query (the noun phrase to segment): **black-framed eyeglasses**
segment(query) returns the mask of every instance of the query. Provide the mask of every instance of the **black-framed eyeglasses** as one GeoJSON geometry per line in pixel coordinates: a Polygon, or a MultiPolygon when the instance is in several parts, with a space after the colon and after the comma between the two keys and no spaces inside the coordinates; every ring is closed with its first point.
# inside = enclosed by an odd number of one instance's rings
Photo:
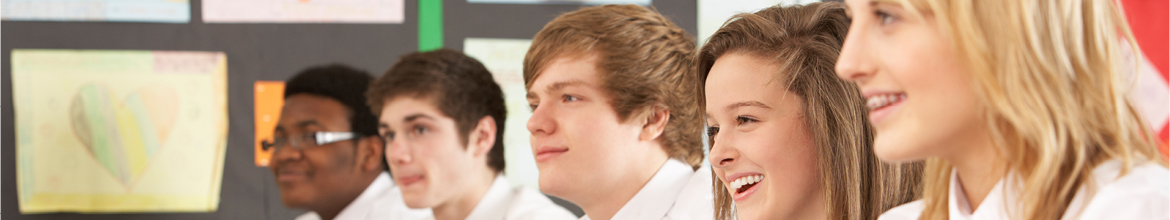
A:
{"type": "Polygon", "coordinates": [[[274,149],[279,150],[283,146],[288,146],[298,150],[306,148],[324,145],[354,139],[356,135],[352,132],[330,132],[325,131],[321,132],[315,132],[295,137],[296,138],[280,137],[276,137],[271,140],[262,141],[261,145],[264,150],[274,149]]]}

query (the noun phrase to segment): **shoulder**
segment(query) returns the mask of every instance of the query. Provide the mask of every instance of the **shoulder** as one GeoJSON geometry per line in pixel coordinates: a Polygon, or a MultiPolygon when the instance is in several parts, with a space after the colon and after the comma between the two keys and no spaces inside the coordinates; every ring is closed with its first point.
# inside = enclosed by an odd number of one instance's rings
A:
{"type": "Polygon", "coordinates": [[[917,220],[920,216],[925,207],[925,203],[921,200],[917,200],[912,202],[901,205],[893,208],[885,212],[879,216],[878,220],[917,220]]]}
{"type": "MultiPolygon", "coordinates": [[[[1133,166],[1124,176],[1120,175],[1121,162],[1116,161],[1111,161],[1100,164],[1094,171],[1091,191],[1082,191],[1092,193],[1092,195],[1077,195],[1077,200],[1084,198],[1090,198],[1080,214],[1081,219],[1170,219],[1170,210],[1165,208],[1170,206],[1170,172],[1167,168],[1155,163],[1147,163],[1133,166]]],[[[1071,208],[1067,214],[1074,214],[1075,209],[1071,208]]]]}
{"type": "Polygon", "coordinates": [[[305,213],[296,217],[295,220],[319,220],[321,219],[317,213],[311,211],[306,213],[305,213]]]}
{"type": "Polygon", "coordinates": [[[552,220],[561,219],[577,219],[576,215],[570,212],[566,209],[555,203],[542,193],[536,190],[525,187],[514,187],[511,192],[514,197],[508,213],[507,219],[548,219],[552,220]]]}
{"type": "Polygon", "coordinates": [[[704,166],[694,172],[688,181],[686,186],[682,189],[668,213],[670,219],[714,219],[713,204],[713,197],[711,170],[710,166],[704,166]]]}
{"type": "Polygon", "coordinates": [[[402,196],[401,189],[395,186],[382,193],[373,203],[374,208],[369,215],[371,218],[378,219],[391,219],[414,220],[424,220],[433,219],[433,215],[431,210],[427,208],[414,209],[407,206],[402,196]]]}

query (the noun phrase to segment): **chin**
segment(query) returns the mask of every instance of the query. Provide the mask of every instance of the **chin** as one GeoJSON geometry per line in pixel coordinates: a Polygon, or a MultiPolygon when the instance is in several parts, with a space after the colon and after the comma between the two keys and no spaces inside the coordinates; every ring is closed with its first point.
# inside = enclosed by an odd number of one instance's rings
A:
{"type": "Polygon", "coordinates": [[[564,187],[564,185],[559,183],[555,180],[553,175],[545,175],[541,174],[538,182],[540,191],[546,194],[559,197],[564,197],[560,192],[564,187]]]}
{"type": "Polygon", "coordinates": [[[429,208],[432,206],[431,202],[424,198],[416,197],[413,198],[409,196],[408,196],[403,195],[403,200],[406,206],[410,208],[416,208],[414,209],[423,208],[429,208]]]}
{"type": "Polygon", "coordinates": [[[281,198],[281,200],[284,206],[294,208],[303,208],[307,203],[308,199],[304,199],[296,196],[294,195],[289,195],[286,193],[282,193],[281,198]]]}
{"type": "Polygon", "coordinates": [[[894,139],[881,139],[884,141],[875,141],[874,146],[874,153],[877,158],[884,162],[891,163],[899,163],[917,160],[923,157],[918,156],[919,152],[918,148],[912,144],[905,144],[910,142],[908,141],[901,141],[894,139]],[[894,144],[896,143],[904,143],[902,144],[894,144]]]}
{"type": "Polygon", "coordinates": [[[754,212],[749,210],[748,208],[749,211],[740,210],[737,206],[736,209],[736,219],[746,219],[744,220],[753,219],[774,219],[772,218],[767,218],[767,216],[761,216],[759,212],[754,212]]]}

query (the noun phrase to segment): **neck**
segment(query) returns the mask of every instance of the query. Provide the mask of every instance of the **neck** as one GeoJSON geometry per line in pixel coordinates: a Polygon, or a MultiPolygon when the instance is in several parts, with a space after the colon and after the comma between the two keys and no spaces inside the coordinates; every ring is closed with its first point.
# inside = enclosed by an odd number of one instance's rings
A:
{"type": "Polygon", "coordinates": [[[976,210],[993,189],[998,182],[1006,176],[1007,170],[1005,163],[1005,159],[996,149],[988,135],[983,137],[987,137],[968,145],[959,145],[954,147],[962,150],[954,153],[956,156],[945,158],[954,165],[956,174],[972,211],[976,210]]]}
{"type": "Polygon", "coordinates": [[[608,184],[604,187],[596,187],[598,192],[587,195],[581,195],[587,199],[574,199],[583,202],[579,203],[586,215],[595,220],[603,220],[610,219],[636,195],[653,177],[669,158],[660,146],[653,148],[645,148],[656,150],[644,157],[633,157],[636,158],[646,158],[631,162],[629,172],[619,175],[617,179],[607,182],[615,184],[608,184]]]}
{"type": "Polygon", "coordinates": [[[380,172],[362,175],[358,181],[352,181],[353,185],[346,187],[348,190],[339,193],[339,196],[317,208],[311,209],[315,212],[323,219],[333,219],[350,204],[375,181],[380,172]]]}
{"type": "Polygon", "coordinates": [[[489,168],[485,166],[475,175],[464,180],[465,182],[461,188],[465,189],[461,193],[451,200],[432,207],[432,211],[436,220],[462,220],[467,218],[490,188],[497,176],[497,174],[489,168]]]}
{"type": "Polygon", "coordinates": [[[812,193],[813,197],[803,201],[791,210],[796,210],[785,218],[777,218],[780,219],[828,219],[828,211],[826,208],[824,200],[824,195],[819,187],[817,187],[816,192],[812,193]]]}

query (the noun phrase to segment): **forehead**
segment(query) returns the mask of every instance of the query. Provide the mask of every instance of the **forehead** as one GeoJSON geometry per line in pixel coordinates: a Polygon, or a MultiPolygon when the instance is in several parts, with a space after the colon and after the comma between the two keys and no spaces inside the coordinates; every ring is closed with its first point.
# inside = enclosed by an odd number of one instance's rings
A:
{"type": "Polygon", "coordinates": [[[717,58],[709,73],[704,86],[708,105],[708,109],[722,108],[724,104],[737,102],[751,99],[761,101],[770,97],[780,95],[784,93],[789,82],[779,73],[781,68],[779,64],[768,58],[744,53],[729,53],[717,58]]]}
{"type": "Polygon", "coordinates": [[[281,124],[302,122],[301,121],[315,120],[319,123],[326,124],[337,125],[341,122],[348,126],[348,118],[349,112],[348,108],[339,101],[328,97],[311,94],[296,94],[291,96],[286,97],[282,109],[280,122],[281,124]]]}
{"type": "Polygon", "coordinates": [[[397,95],[397,96],[386,98],[380,115],[380,121],[384,123],[396,123],[401,122],[407,117],[419,114],[454,120],[441,111],[433,95],[424,96],[414,95],[397,95]]]}
{"type": "Polygon", "coordinates": [[[546,92],[548,86],[559,83],[575,81],[583,82],[587,85],[597,86],[601,86],[601,70],[598,66],[599,56],[595,53],[571,53],[562,55],[550,60],[549,64],[542,69],[533,82],[530,90],[537,92],[546,92]]]}

